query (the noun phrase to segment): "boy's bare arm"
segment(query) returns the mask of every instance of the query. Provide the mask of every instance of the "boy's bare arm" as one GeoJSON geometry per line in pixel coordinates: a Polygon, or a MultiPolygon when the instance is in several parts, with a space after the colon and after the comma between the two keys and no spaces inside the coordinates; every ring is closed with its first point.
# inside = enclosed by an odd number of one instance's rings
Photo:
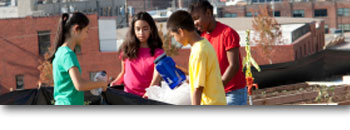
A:
{"type": "Polygon", "coordinates": [[[238,48],[233,48],[229,50],[226,52],[229,64],[229,65],[226,70],[222,76],[222,81],[224,86],[226,86],[236,74],[239,70],[239,48],[237,47],[238,48]]]}
{"type": "Polygon", "coordinates": [[[192,105],[200,105],[201,101],[202,94],[203,90],[204,87],[200,86],[199,87],[195,89],[193,94],[192,101],[192,105]]]}

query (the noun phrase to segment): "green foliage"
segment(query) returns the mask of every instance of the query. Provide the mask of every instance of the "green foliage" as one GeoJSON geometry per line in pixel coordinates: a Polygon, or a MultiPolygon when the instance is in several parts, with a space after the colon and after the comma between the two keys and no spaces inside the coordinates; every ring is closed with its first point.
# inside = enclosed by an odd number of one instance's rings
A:
{"type": "Polygon", "coordinates": [[[333,102],[332,98],[333,98],[335,87],[335,86],[328,87],[326,86],[319,86],[321,87],[317,88],[318,92],[318,96],[316,97],[314,101],[319,102],[326,102],[328,103],[333,102]],[[333,95],[330,95],[331,94],[333,95]]]}
{"type": "Polygon", "coordinates": [[[89,105],[93,102],[90,101],[84,101],[84,105],[89,105]]]}

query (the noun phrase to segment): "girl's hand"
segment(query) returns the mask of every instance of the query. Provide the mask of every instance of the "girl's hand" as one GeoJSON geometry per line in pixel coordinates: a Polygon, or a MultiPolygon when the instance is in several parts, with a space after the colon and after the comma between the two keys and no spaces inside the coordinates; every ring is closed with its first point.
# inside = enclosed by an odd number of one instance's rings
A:
{"type": "Polygon", "coordinates": [[[115,80],[111,82],[109,86],[114,86],[114,85],[116,82],[116,80],[115,80]]]}
{"type": "Polygon", "coordinates": [[[148,95],[146,93],[141,97],[147,99],[148,99],[148,95]]]}

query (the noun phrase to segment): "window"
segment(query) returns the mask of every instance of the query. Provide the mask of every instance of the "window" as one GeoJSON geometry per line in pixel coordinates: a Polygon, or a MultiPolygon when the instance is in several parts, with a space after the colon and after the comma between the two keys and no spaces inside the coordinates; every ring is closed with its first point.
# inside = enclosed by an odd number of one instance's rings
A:
{"type": "Polygon", "coordinates": [[[315,10],[314,11],[314,16],[317,17],[326,17],[327,15],[327,9],[317,9],[315,10]]]}
{"type": "Polygon", "coordinates": [[[24,87],[24,76],[22,75],[17,75],[15,76],[16,80],[16,89],[23,89],[24,87]]]}
{"type": "Polygon", "coordinates": [[[280,17],[281,16],[280,11],[275,11],[274,14],[275,17],[280,17]]]}
{"type": "Polygon", "coordinates": [[[47,53],[50,47],[50,31],[39,31],[38,34],[39,50],[39,54],[42,55],[46,53],[46,51],[47,53]]]}
{"type": "MultiPolygon", "coordinates": [[[[253,16],[251,12],[247,12],[246,17],[252,17],[253,16]]],[[[258,14],[258,12],[255,12],[255,16],[259,15],[258,14]]]]}
{"type": "Polygon", "coordinates": [[[343,27],[344,31],[350,31],[350,24],[344,24],[343,27]]]}
{"type": "Polygon", "coordinates": [[[337,15],[340,16],[349,16],[349,8],[338,8],[337,11],[337,15]]]}
{"type": "Polygon", "coordinates": [[[247,12],[246,17],[252,17],[252,13],[251,12],[247,12]]]}
{"type": "Polygon", "coordinates": [[[294,10],[293,13],[293,17],[304,17],[304,10],[294,10]]]}
{"type": "Polygon", "coordinates": [[[169,12],[160,12],[160,16],[167,16],[167,13],[169,12]]]}
{"type": "Polygon", "coordinates": [[[250,2],[255,3],[269,3],[273,1],[276,2],[280,2],[283,0],[253,0],[250,2]]]}
{"type": "Polygon", "coordinates": [[[237,14],[235,13],[226,13],[225,12],[224,17],[237,17],[237,14]]]}
{"type": "Polygon", "coordinates": [[[328,33],[329,31],[329,26],[326,24],[324,25],[325,33],[328,33]]]}
{"type": "Polygon", "coordinates": [[[344,30],[344,33],[346,31],[350,31],[350,24],[338,24],[338,29],[344,30]]]}

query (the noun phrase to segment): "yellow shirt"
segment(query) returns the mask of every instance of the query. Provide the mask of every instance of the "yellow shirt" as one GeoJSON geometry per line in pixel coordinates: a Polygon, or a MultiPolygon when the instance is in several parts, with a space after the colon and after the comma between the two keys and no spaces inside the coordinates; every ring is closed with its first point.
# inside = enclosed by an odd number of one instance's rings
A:
{"type": "Polygon", "coordinates": [[[189,75],[191,91],[191,97],[193,97],[194,90],[200,86],[203,87],[203,91],[201,99],[201,105],[227,105],[224,88],[222,83],[220,70],[216,53],[214,49],[211,44],[207,40],[203,38],[203,40],[201,40],[193,44],[191,48],[191,52],[189,62],[189,75]]]}

